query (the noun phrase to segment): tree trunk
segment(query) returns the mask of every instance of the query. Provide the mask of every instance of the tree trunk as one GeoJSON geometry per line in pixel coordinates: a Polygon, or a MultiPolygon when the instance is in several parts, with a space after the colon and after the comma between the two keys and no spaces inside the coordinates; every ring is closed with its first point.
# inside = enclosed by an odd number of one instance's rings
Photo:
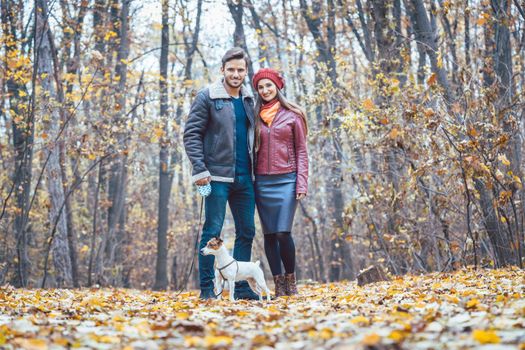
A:
{"type": "MultiPolygon", "coordinates": [[[[32,168],[34,133],[34,126],[32,114],[23,112],[18,106],[27,105],[27,99],[20,94],[26,90],[24,85],[19,82],[12,76],[17,72],[5,62],[6,72],[6,86],[9,99],[9,106],[12,113],[12,134],[14,150],[14,171],[12,175],[12,192],[15,198],[16,208],[14,215],[14,234],[16,241],[16,276],[12,284],[17,287],[26,287],[29,279],[31,267],[27,249],[28,239],[28,234],[27,230],[29,213],[31,184],[32,180],[32,168]],[[23,116],[21,123],[16,121],[17,116],[23,116]]],[[[15,24],[20,20],[14,16],[19,12],[9,11],[8,0],[1,0],[1,23],[5,31],[14,38],[15,42],[19,40],[15,24]]],[[[8,45],[4,39],[5,58],[6,62],[19,49],[18,45],[8,45]]],[[[5,198],[4,208],[0,208],[0,220],[3,217],[8,198],[5,198]]]]}
{"type": "Polygon", "coordinates": [[[421,41],[425,48],[427,54],[430,59],[432,70],[437,75],[437,80],[443,89],[443,93],[447,101],[448,102],[452,102],[455,98],[447,77],[446,72],[438,61],[438,51],[436,34],[432,27],[427,14],[427,11],[422,0],[410,0],[409,6],[413,6],[411,10],[414,14],[414,18],[415,22],[413,26],[418,41],[421,41]]]}
{"type": "MultiPolygon", "coordinates": [[[[261,25],[261,21],[259,15],[256,10],[252,0],[247,0],[248,5],[251,15],[253,21],[253,25],[255,30],[258,43],[259,60],[261,67],[269,66],[268,47],[265,38],[263,34],[263,29],[261,25]]],[[[277,45],[280,43],[277,41],[277,45]]]]}
{"type": "MultiPolygon", "coordinates": [[[[157,249],[156,270],[154,290],[165,290],[168,286],[168,279],[167,266],[168,250],[167,233],[169,221],[169,201],[170,197],[172,180],[169,169],[169,139],[164,135],[161,140],[159,157],[160,161],[159,174],[159,199],[158,216],[157,239],[157,249]]],[[[164,123],[164,131],[168,132],[168,89],[167,85],[168,77],[167,71],[168,67],[169,29],[168,23],[169,12],[168,0],[162,0],[162,21],[159,86],[160,98],[160,116],[164,123]]]]}
{"type": "Polygon", "coordinates": [[[105,284],[109,282],[103,275],[103,270],[106,266],[116,269],[117,273],[112,279],[114,284],[121,285],[121,274],[124,255],[121,250],[125,240],[125,227],[120,227],[123,220],[127,180],[127,133],[125,124],[126,102],[127,61],[129,54],[128,21],[130,0],[123,0],[120,9],[120,14],[115,13],[118,7],[112,5],[112,15],[114,27],[119,29],[119,36],[120,40],[118,48],[115,71],[118,83],[115,88],[115,113],[113,117],[113,123],[118,129],[115,134],[116,143],[109,151],[115,155],[111,161],[108,188],[108,195],[111,205],[108,209],[107,228],[105,243],[101,248],[97,272],[98,283],[105,284]]]}
{"type": "MultiPolygon", "coordinates": [[[[343,172],[341,168],[342,158],[342,151],[339,136],[340,119],[335,118],[328,120],[323,120],[322,123],[330,129],[333,133],[328,141],[323,152],[328,163],[330,171],[327,182],[328,202],[331,206],[329,220],[331,227],[331,261],[329,275],[331,281],[339,280],[346,274],[343,270],[343,258],[351,261],[351,257],[345,254],[343,245],[347,243],[342,239],[343,227],[342,215],[344,207],[344,201],[342,193],[343,172]]],[[[334,89],[325,107],[327,116],[334,112],[338,107],[337,89],[340,87],[337,81],[336,63],[334,55],[336,47],[333,24],[328,26],[326,41],[322,31],[322,18],[316,14],[322,13],[322,6],[320,1],[313,1],[312,6],[308,5],[305,0],[300,0],[300,10],[310,32],[313,36],[318,54],[318,61],[323,66],[328,75],[328,81],[334,89]]],[[[328,1],[328,21],[334,21],[335,9],[333,1],[328,1]]],[[[316,70],[316,80],[319,74],[316,70]]]]}
{"type": "Polygon", "coordinates": [[[40,105],[44,114],[44,129],[48,136],[49,142],[44,149],[44,154],[47,164],[45,171],[50,203],[50,220],[52,228],[56,222],[56,233],[51,237],[53,258],[57,287],[73,287],[72,267],[67,234],[67,215],[61,212],[65,199],[59,153],[57,142],[59,137],[60,122],[61,118],[59,111],[54,105],[57,100],[57,96],[53,81],[54,72],[52,68],[51,36],[49,25],[47,21],[48,13],[46,0],[37,0],[35,9],[36,27],[35,35],[36,39],[38,59],[38,71],[44,93],[40,105]]]}
{"type": "MultiPolygon", "coordinates": [[[[235,24],[235,30],[233,36],[234,46],[243,48],[247,55],[250,57],[246,41],[245,32],[244,34],[243,17],[244,9],[242,0],[236,0],[238,1],[231,0],[227,0],[227,4],[235,24]]],[[[252,80],[254,75],[254,71],[251,59],[249,59],[248,70],[248,76],[250,83],[252,80]]],[[[252,84],[248,84],[249,87],[253,89],[252,84]]]]}

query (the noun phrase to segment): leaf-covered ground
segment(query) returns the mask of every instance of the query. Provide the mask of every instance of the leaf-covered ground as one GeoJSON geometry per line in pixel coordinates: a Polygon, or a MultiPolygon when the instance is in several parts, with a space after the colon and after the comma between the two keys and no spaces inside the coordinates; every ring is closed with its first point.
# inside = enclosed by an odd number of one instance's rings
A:
{"type": "Polygon", "coordinates": [[[194,293],[182,294],[115,289],[52,290],[22,290],[6,287],[0,288],[0,349],[63,349],[67,348],[126,349],[182,349],[193,348],[216,349],[222,348],[241,349],[499,349],[525,349],[525,283],[523,270],[514,269],[500,270],[466,270],[451,274],[433,274],[422,276],[407,276],[390,281],[359,287],[353,282],[323,285],[319,284],[300,285],[300,296],[268,302],[199,301],[194,293]]]}

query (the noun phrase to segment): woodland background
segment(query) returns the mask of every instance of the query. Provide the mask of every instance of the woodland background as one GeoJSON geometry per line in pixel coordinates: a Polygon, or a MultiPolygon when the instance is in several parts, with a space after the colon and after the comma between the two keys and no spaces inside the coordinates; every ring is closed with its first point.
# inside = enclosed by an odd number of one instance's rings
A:
{"type": "MultiPolygon", "coordinates": [[[[251,55],[250,78],[259,67],[273,66],[285,72],[287,96],[305,106],[309,113],[310,190],[307,199],[300,203],[293,232],[298,252],[298,278],[322,281],[354,279],[359,270],[373,264],[383,265],[391,274],[448,271],[467,265],[494,267],[524,264],[523,130],[525,69],[525,2],[517,0],[311,0],[142,1],[120,0],[1,0],[0,99],[0,283],[23,287],[115,286],[162,289],[182,287],[193,256],[200,202],[190,181],[189,166],[182,147],[182,130],[194,92],[219,77],[220,56],[233,45],[243,46],[251,55]]],[[[252,258],[265,261],[259,229],[252,258]]],[[[227,219],[222,235],[233,239],[233,222],[227,219]]],[[[189,287],[196,287],[194,271],[189,287]]]]}

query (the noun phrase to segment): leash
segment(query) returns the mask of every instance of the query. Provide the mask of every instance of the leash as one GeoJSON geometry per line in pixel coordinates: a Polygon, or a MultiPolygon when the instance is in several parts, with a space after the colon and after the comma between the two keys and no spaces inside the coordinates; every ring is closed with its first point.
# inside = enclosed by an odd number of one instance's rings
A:
{"type": "Polygon", "coordinates": [[[199,217],[199,223],[197,227],[197,229],[195,233],[195,239],[194,250],[192,254],[192,259],[191,263],[190,268],[179,291],[175,294],[175,296],[179,296],[187,287],[188,282],[193,270],[195,263],[195,254],[196,256],[198,250],[199,236],[200,231],[202,223],[202,219],[204,200],[204,196],[201,196],[200,212],[199,217]]]}

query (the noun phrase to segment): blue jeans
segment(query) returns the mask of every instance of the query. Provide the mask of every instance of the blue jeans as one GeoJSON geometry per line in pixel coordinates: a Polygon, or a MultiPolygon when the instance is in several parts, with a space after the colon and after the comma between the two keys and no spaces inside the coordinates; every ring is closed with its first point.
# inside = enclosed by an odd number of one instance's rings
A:
{"type": "MultiPolygon", "coordinates": [[[[233,183],[211,181],[211,185],[212,189],[211,193],[205,200],[205,220],[202,234],[200,242],[199,250],[203,248],[210,239],[220,235],[223,225],[226,209],[226,203],[228,202],[234,219],[235,229],[235,240],[233,257],[239,261],[250,261],[251,255],[252,244],[255,233],[254,215],[255,211],[255,199],[253,183],[250,175],[236,176],[233,183]]],[[[199,254],[200,289],[208,291],[213,290],[214,268],[214,256],[210,255],[206,256],[199,254]]],[[[249,288],[246,281],[237,287],[244,290],[249,288]]]]}

